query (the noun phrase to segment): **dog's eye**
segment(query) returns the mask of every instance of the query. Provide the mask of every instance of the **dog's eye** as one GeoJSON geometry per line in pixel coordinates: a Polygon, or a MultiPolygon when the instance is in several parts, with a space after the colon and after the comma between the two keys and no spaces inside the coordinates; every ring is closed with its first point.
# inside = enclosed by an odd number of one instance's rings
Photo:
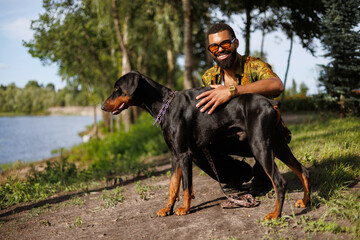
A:
{"type": "Polygon", "coordinates": [[[114,90],[115,92],[119,90],[119,87],[114,87],[114,90]]]}

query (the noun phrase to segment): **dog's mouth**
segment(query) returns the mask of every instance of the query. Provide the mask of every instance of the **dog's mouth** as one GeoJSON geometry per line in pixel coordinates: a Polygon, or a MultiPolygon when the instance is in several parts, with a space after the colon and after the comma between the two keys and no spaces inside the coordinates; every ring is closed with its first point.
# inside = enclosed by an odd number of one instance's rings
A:
{"type": "Polygon", "coordinates": [[[112,112],[113,115],[117,115],[118,114],[124,110],[128,108],[128,107],[125,102],[120,102],[120,103],[112,112]]]}

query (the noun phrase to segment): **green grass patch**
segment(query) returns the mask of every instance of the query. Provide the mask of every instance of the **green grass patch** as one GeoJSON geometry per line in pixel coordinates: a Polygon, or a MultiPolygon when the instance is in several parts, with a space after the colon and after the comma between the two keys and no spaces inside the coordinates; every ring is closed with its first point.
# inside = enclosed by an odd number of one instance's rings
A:
{"type": "Polygon", "coordinates": [[[102,199],[104,203],[103,205],[105,208],[109,208],[114,207],[118,204],[123,202],[125,199],[124,195],[123,197],[124,188],[116,187],[117,188],[112,191],[104,190],[103,193],[100,197],[102,199]]]}
{"type": "Polygon", "coordinates": [[[151,195],[151,192],[159,188],[160,187],[154,186],[150,186],[141,182],[142,181],[138,181],[136,182],[135,183],[135,188],[138,194],[142,200],[148,200],[150,195],[151,195]]]}
{"type": "Polygon", "coordinates": [[[69,161],[79,161],[89,166],[89,170],[93,175],[93,177],[98,178],[113,176],[124,174],[137,174],[137,175],[147,172],[148,166],[144,163],[144,159],[150,156],[159,155],[168,151],[168,149],[163,139],[161,129],[154,126],[152,124],[154,120],[147,114],[143,114],[137,123],[131,126],[130,130],[126,133],[122,132],[118,132],[111,134],[102,140],[93,140],[87,143],[74,148],[70,157],[69,161]]]}
{"type": "MultiPolygon", "coordinates": [[[[275,221],[263,221],[261,225],[271,228],[274,234],[278,233],[289,227],[289,224],[295,224],[306,232],[326,232],[336,234],[349,234],[356,238],[360,236],[360,195],[359,191],[350,191],[349,187],[359,182],[360,176],[360,130],[360,118],[351,117],[342,119],[330,117],[314,117],[306,123],[287,126],[292,132],[293,137],[290,147],[299,161],[311,170],[312,197],[311,206],[314,210],[321,206],[327,209],[320,219],[313,219],[308,215],[297,218],[294,216],[285,216],[275,221]],[[279,231],[273,229],[280,229],[279,231]]],[[[289,169],[277,159],[277,163],[280,169],[289,169]]]]}

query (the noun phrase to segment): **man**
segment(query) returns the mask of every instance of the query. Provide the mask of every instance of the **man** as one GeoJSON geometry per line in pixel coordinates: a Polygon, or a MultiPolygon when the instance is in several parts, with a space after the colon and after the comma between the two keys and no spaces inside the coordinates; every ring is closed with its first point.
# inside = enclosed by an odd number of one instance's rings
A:
{"type": "MultiPolygon", "coordinates": [[[[196,99],[200,100],[196,106],[203,112],[209,109],[208,114],[212,114],[218,106],[227,102],[232,98],[247,93],[255,93],[270,97],[276,96],[284,91],[283,83],[273,71],[269,65],[260,59],[247,56],[242,56],[236,52],[239,45],[239,40],[237,39],[233,30],[230,26],[224,23],[216,23],[208,30],[208,36],[209,44],[208,49],[212,57],[217,64],[213,67],[206,71],[202,78],[203,86],[209,86],[214,89],[198,95],[196,99]]],[[[241,184],[250,180],[252,176],[249,172],[250,166],[244,162],[233,160],[228,154],[222,153],[235,148],[240,148],[231,142],[219,142],[212,145],[212,154],[216,155],[216,159],[222,159],[216,162],[216,168],[220,170],[220,175],[225,176],[227,172],[228,176],[221,179],[221,182],[227,183],[227,187],[234,188],[240,188],[241,184]]],[[[254,178],[252,182],[253,191],[258,192],[268,191],[272,185],[268,177],[260,165],[256,163],[253,170],[254,178]]]]}

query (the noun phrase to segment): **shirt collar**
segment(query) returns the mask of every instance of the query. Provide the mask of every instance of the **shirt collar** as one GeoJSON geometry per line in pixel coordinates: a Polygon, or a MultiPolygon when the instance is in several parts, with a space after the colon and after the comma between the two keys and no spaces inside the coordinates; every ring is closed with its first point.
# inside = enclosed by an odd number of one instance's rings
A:
{"type": "MultiPolygon", "coordinates": [[[[238,84],[240,84],[243,76],[243,68],[242,70],[243,63],[245,60],[238,52],[237,54],[237,65],[235,75],[237,79],[238,84]]],[[[219,76],[218,77],[217,84],[221,84],[221,79],[222,77],[221,73],[222,71],[220,67],[217,64],[213,67],[215,67],[215,75],[219,76]]]]}

